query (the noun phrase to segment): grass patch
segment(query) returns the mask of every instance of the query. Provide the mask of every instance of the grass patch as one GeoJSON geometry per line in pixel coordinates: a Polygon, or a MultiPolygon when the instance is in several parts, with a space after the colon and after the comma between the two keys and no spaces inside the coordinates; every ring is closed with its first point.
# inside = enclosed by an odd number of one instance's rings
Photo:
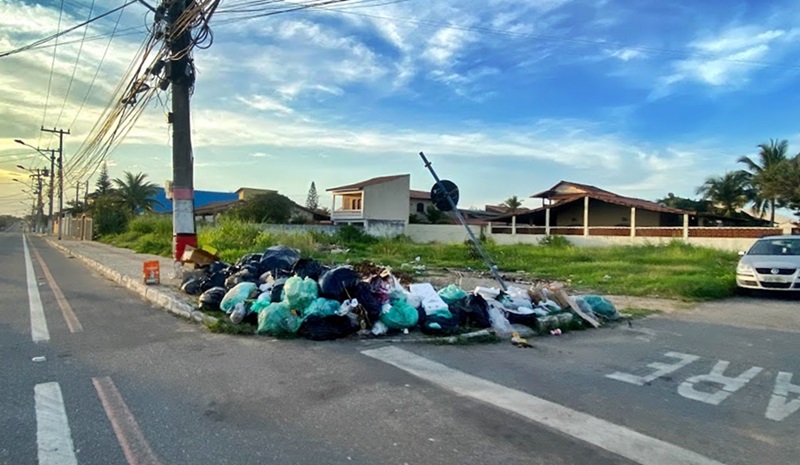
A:
{"type": "MultiPolygon", "coordinates": [[[[574,247],[555,237],[538,245],[497,245],[487,240],[485,249],[503,272],[524,271],[530,279],[557,280],[569,283],[576,291],[606,294],[658,297],[692,301],[715,300],[735,295],[735,265],[739,257],[734,253],[692,246],[679,242],[662,245],[595,247],[574,247]]],[[[343,227],[333,236],[317,233],[277,233],[262,231],[258,226],[233,219],[223,219],[217,225],[200,227],[198,240],[200,245],[216,247],[225,262],[234,262],[245,253],[262,252],[269,246],[281,244],[299,249],[303,254],[317,259],[326,264],[357,263],[365,260],[403,270],[402,264],[424,265],[429,269],[444,268],[485,270],[485,265],[469,244],[418,244],[403,236],[392,239],[378,239],[367,236],[354,227],[343,227]],[[328,250],[333,246],[349,250],[348,254],[331,254],[328,250]]],[[[171,252],[172,230],[170,217],[150,215],[139,217],[131,221],[125,233],[103,237],[102,241],[116,246],[129,248],[138,252],[169,256],[171,252]]]]}
{"type": "Polygon", "coordinates": [[[230,321],[225,313],[220,311],[204,311],[204,313],[217,319],[217,321],[212,323],[206,323],[205,325],[212,333],[219,333],[239,335],[256,335],[256,326],[249,324],[234,324],[230,321]]]}

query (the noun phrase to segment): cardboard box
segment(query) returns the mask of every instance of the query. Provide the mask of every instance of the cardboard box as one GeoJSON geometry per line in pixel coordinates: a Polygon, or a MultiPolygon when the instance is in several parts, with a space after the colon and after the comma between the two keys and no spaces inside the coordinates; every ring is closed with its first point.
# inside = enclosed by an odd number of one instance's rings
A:
{"type": "Polygon", "coordinates": [[[207,266],[214,262],[219,260],[219,257],[213,253],[201,248],[196,249],[189,246],[186,247],[180,261],[184,263],[193,263],[197,267],[207,266]]]}

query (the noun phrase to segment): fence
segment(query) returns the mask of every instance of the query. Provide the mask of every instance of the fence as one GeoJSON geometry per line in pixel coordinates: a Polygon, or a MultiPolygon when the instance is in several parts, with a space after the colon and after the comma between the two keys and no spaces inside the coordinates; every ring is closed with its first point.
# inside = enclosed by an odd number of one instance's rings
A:
{"type": "MultiPolygon", "coordinates": [[[[62,220],[62,224],[63,228],[61,237],[75,240],[85,240],[89,241],[93,240],[93,218],[86,216],[82,216],[77,218],[65,217],[62,220]]],[[[56,222],[54,229],[57,235],[58,225],[56,222]]]]}

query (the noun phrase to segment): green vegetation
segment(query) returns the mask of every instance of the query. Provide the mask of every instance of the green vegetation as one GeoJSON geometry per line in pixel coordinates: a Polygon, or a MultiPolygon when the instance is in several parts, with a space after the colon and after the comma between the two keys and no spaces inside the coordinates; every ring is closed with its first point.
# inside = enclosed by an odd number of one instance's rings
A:
{"type": "MultiPolygon", "coordinates": [[[[579,291],[624,295],[661,297],[688,300],[712,300],[732,296],[735,291],[735,267],[738,257],[734,253],[690,246],[677,241],[665,246],[648,245],[582,248],[569,245],[561,238],[553,237],[539,246],[485,244],[488,253],[504,272],[525,271],[527,279],[563,280],[579,291]]],[[[215,247],[224,261],[231,262],[248,252],[260,252],[270,246],[280,244],[299,249],[304,255],[313,257],[327,264],[356,263],[366,260],[403,271],[403,264],[414,262],[416,257],[429,269],[441,268],[482,270],[486,267],[468,244],[417,244],[402,236],[394,239],[378,239],[367,236],[355,227],[343,227],[333,236],[316,233],[297,234],[264,232],[255,225],[228,218],[215,226],[203,227],[199,232],[199,245],[215,247]],[[348,249],[347,253],[330,253],[335,248],[348,249]]],[[[141,252],[169,256],[171,251],[171,221],[168,216],[140,216],[131,221],[125,233],[104,237],[103,242],[141,252]]]]}

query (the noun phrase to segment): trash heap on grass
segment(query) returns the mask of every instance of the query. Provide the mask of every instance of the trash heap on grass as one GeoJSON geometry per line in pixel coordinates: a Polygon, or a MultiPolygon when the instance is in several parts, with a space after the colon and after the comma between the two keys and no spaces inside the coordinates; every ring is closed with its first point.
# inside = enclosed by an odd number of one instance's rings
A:
{"type": "Polygon", "coordinates": [[[430,283],[402,284],[389,267],[367,266],[345,266],[327,267],[312,259],[301,257],[299,251],[283,246],[273,246],[263,253],[244,255],[233,266],[217,261],[203,268],[201,273],[184,281],[181,289],[189,295],[199,295],[199,306],[202,311],[223,311],[232,323],[257,325],[257,333],[275,336],[297,335],[314,340],[331,340],[357,333],[363,336],[381,336],[385,334],[418,330],[427,335],[454,335],[477,329],[490,329],[500,337],[513,335],[515,323],[528,326],[542,333],[581,327],[598,327],[602,322],[617,320],[619,315],[613,304],[601,296],[591,295],[570,297],[559,283],[540,284],[528,289],[511,286],[506,292],[496,288],[480,287],[469,293],[453,283],[437,291],[430,283]]]}

